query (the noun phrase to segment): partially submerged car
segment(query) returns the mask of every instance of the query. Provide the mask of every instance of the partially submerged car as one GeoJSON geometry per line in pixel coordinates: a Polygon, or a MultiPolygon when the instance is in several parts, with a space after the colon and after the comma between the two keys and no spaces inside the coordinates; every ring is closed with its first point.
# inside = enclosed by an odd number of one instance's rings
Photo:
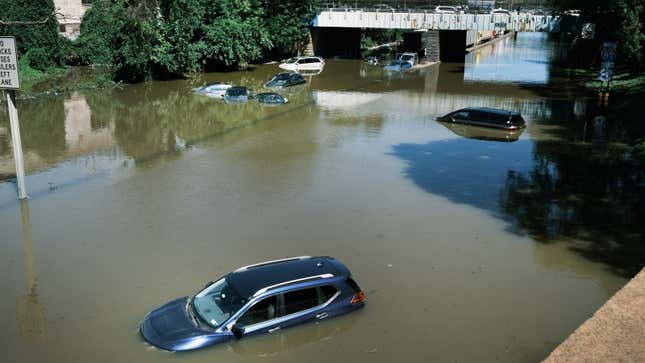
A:
{"type": "Polygon", "coordinates": [[[281,72],[276,75],[269,81],[265,85],[265,87],[270,88],[277,88],[288,87],[296,85],[305,83],[306,81],[302,75],[297,73],[281,72]]]}
{"type": "Polygon", "coordinates": [[[264,262],[240,268],[211,283],[192,297],[184,297],[173,300],[147,314],[140,326],[140,333],[147,342],[162,349],[173,351],[192,350],[256,334],[272,333],[284,328],[308,322],[314,322],[351,312],[364,306],[365,295],[353,279],[348,268],[336,259],[329,257],[318,257],[303,256],[264,262]]]}
{"type": "Polygon", "coordinates": [[[384,70],[389,71],[401,71],[408,70],[412,68],[412,64],[406,61],[398,60],[393,60],[387,65],[383,67],[384,70]]]}
{"type": "Polygon", "coordinates": [[[520,113],[516,112],[499,109],[483,107],[472,107],[458,110],[438,118],[437,121],[444,122],[448,122],[465,124],[509,130],[517,130],[525,127],[525,121],[520,113]]]}
{"type": "Polygon", "coordinates": [[[219,99],[223,98],[226,91],[233,86],[229,83],[213,82],[214,83],[209,83],[201,87],[196,88],[192,89],[193,93],[201,94],[206,96],[219,99]]]}
{"type": "Polygon", "coordinates": [[[409,63],[413,66],[419,63],[419,61],[418,54],[413,52],[407,52],[402,54],[399,58],[399,60],[404,61],[409,63]]]}
{"type": "Polygon", "coordinates": [[[501,8],[497,8],[492,10],[491,10],[490,14],[493,15],[511,15],[511,11],[510,11],[506,9],[501,8]]]}
{"type": "Polygon", "coordinates": [[[310,70],[322,70],[325,64],[324,60],[322,58],[313,56],[307,56],[303,57],[297,57],[291,58],[280,64],[279,68],[291,71],[310,70]]]}
{"type": "Polygon", "coordinates": [[[487,141],[508,142],[513,142],[517,141],[524,131],[524,128],[514,129],[501,129],[477,126],[472,125],[438,121],[442,125],[450,130],[454,133],[465,138],[487,141]]]}
{"type": "Polygon", "coordinates": [[[379,64],[379,60],[378,56],[369,56],[365,58],[365,62],[368,64],[373,65],[377,65],[379,64]]]}
{"type": "Polygon", "coordinates": [[[248,101],[250,96],[247,87],[235,86],[227,89],[224,95],[224,99],[227,103],[231,103],[244,102],[248,101]]]}
{"type": "Polygon", "coordinates": [[[254,99],[260,103],[268,105],[280,105],[284,104],[288,102],[288,99],[277,93],[271,92],[268,92],[264,93],[255,94],[254,99]]]}

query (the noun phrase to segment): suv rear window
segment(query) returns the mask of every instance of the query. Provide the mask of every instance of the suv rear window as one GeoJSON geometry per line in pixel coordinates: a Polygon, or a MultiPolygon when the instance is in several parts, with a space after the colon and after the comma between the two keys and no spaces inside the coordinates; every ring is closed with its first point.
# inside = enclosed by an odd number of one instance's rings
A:
{"type": "Polygon", "coordinates": [[[357,283],[350,277],[349,276],[346,280],[346,283],[356,292],[362,291],[361,290],[357,283]]]}
{"type": "Polygon", "coordinates": [[[512,115],[511,121],[513,125],[518,126],[524,125],[525,123],[524,119],[519,115],[514,115],[513,117],[512,115]]]}

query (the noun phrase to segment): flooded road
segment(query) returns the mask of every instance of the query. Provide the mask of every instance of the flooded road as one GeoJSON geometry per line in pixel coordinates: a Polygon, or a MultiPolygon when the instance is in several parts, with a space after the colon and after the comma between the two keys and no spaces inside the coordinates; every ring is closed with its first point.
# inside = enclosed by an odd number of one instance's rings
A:
{"type": "Polygon", "coordinates": [[[231,81],[258,90],[278,69],[274,63],[245,72],[205,75],[200,79],[149,83],[106,92],[81,92],[21,101],[19,108],[27,168],[28,203],[17,202],[5,109],[0,114],[0,201],[1,254],[0,347],[8,362],[321,362],[336,361],[477,362],[484,361],[529,362],[540,360],[612,295],[642,262],[642,187],[638,166],[620,158],[642,131],[623,117],[604,115],[588,97],[560,83],[557,98],[546,97],[545,87],[553,87],[549,58],[554,46],[542,34],[522,34],[469,55],[465,64],[443,64],[407,74],[389,74],[356,61],[329,61],[323,72],[287,94],[290,102],[282,107],[265,107],[252,102],[232,105],[190,93],[190,89],[208,81],[231,81]],[[137,334],[138,323],[148,311],[173,298],[192,294],[208,282],[240,266],[263,260],[310,254],[335,256],[348,265],[369,299],[364,310],[343,317],[189,353],[173,354],[148,347],[137,334]],[[440,124],[434,118],[466,106],[489,106],[521,111],[529,124],[524,132],[512,135],[440,124]],[[531,63],[530,71],[499,77],[496,68],[519,63],[531,63]]]}

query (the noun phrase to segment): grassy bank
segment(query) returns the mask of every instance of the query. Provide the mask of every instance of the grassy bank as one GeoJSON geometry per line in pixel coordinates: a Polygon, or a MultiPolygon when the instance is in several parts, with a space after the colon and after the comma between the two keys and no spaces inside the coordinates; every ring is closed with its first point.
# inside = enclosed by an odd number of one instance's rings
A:
{"type": "MultiPolygon", "coordinates": [[[[615,76],[610,83],[610,92],[618,93],[628,95],[645,94],[645,74],[638,75],[634,76],[627,73],[623,73],[615,76]]],[[[601,88],[601,82],[596,80],[584,82],[584,87],[595,90],[601,88]]]]}
{"type": "Polygon", "coordinates": [[[78,90],[87,89],[110,88],[117,85],[112,79],[112,75],[108,67],[97,66],[83,67],[52,68],[42,71],[32,68],[25,62],[21,61],[19,65],[20,69],[20,78],[21,88],[18,94],[18,98],[30,98],[48,94],[58,94],[78,90]]]}
{"type": "MultiPolygon", "coordinates": [[[[629,96],[645,94],[645,74],[634,75],[629,73],[624,72],[615,74],[610,84],[609,92],[615,94],[629,96]]],[[[599,72],[595,71],[576,69],[568,72],[578,80],[578,81],[584,88],[595,91],[599,90],[601,86],[601,82],[598,80],[599,72]]]]}

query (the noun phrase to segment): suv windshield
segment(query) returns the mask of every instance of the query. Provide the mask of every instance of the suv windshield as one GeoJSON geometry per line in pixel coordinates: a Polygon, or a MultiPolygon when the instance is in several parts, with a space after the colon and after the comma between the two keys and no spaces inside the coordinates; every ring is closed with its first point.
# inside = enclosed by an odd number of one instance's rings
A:
{"type": "Polygon", "coordinates": [[[215,328],[219,326],[243,306],[244,300],[224,278],[223,278],[209,286],[194,296],[192,303],[196,313],[201,319],[210,325],[215,328]]]}

